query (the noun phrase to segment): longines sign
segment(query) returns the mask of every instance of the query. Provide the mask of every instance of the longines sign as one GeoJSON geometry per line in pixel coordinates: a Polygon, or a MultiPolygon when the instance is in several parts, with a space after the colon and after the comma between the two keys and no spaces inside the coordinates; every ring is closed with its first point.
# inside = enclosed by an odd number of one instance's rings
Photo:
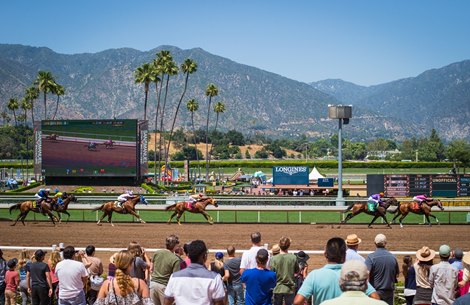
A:
{"type": "Polygon", "coordinates": [[[309,168],[306,166],[273,166],[273,185],[289,185],[291,184],[296,185],[309,185],[309,168]]]}

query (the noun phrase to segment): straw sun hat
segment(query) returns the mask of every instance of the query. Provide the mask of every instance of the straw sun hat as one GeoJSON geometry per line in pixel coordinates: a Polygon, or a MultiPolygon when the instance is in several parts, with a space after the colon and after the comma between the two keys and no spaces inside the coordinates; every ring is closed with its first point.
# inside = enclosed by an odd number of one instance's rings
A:
{"type": "Polygon", "coordinates": [[[431,249],[429,249],[429,247],[424,246],[416,252],[416,256],[418,260],[424,262],[431,261],[435,256],[435,251],[431,249]]]}

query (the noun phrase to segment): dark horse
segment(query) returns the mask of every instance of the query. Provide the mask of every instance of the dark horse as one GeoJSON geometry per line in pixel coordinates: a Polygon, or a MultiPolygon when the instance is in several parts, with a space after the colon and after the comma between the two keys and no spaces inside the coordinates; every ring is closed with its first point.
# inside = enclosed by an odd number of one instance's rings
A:
{"type": "Polygon", "coordinates": [[[41,213],[45,216],[47,214],[55,226],[58,219],[52,214],[52,210],[50,204],[43,199],[39,204],[41,208],[40,210],[38,206],[34,207],[35,201],[27,201],[10,206],[9,211],[11,215],[12,210],[19,209],[21,213],[17,217],[15,221],[11,226],[15,226],[19,219],[25,225],[24,221],[30,211],[37,213],[41,213]]]}
{"type": "Polygon", "coordinates": [[[444,209],[440,200],[439,199],[435,199],[429,202],[423,202],[420,208],[414,208],[415,204],[417,207],[417,203],[413,202],[404,202],[400,203],[398,207],[394,213],[396,213],[392,221],[392,222],[401,215],[399,220],[400,224],[400,227],[403,227],[403,220],[408,214],[410,212],[421,215],[425,215],[428,224],[431,226],[430,217],[434,218],[439,225],[437,217],[431,214],[432,207],[437,205],[442,212],[444,209]]]}
{"type": "Polygon", "coordinates": [[[112,219],[112,213],[115,212],[121,214],[130,214],[137,218],[141,223],[145,223],[135,211],[135,207],[137,203],[141,202],[147,205],[148,203],[144,197],[144,196],[140,195],[135,197],[128,200],[122,204],[122,208],[117,206],[115,201],[108,202],[103,204],[99,207],[93,209],[94,212],[99,210],[103,212],[103,214],[97,223],[99,225],[101,225],[101,221],[107,216],[109,221],[113,227],[114,225],[112,219]]]}
{"type": "Polygon", "coordinates": [[[393,197],[383,200],[383,204],[378,206],[374,212],[369,211],[367,203],[362,202],[358,202],[354,203],[345,210],[345,212],[351,211],[341,223],[345,223],[352,218],[357,215],[363,212],[374,217],[368,226],[369,228],[373,224],[378,217],[382,217],[386,223],[389,228],[391,228],[390,223],[388,222],[385,214],[390,205],[397,205],[400,203],[393,197]]]}
{"type": "Polygon", "coordinates": [[[62,204],[58,204],[58,198],[54,198],[53,197],[51,206],[52,210],[56,212],[59,220],[59,224],[62,220],[61,215],[61,213],[63,213],[67,215],[67,221],[65,222],[68,222],[70,215],[68,211],[67,211],[69,203],[72,202],[78,202],[77,198],[72,194],[66,194],[63,199],[63,203],[62,204]]]}
{"type": "Polygon", "coordinates": [[[107,141],[106,141],[102,144],[104,144],[106,149],[110,149],[114,148],[114,142],[113,140],[109,140],[107,141]]]}
{"type": "Polygon", "coordinates": [[[180,219],[182,214],[186,211],[193,213],[198,213],[202,214],[209,223],[213,225],[213,220],[212,216],[208,214],[205,210],[207,205],[210,204],[215,205],[213,206],[218,207],[217,201],[213,198],[207,197],[208,198],[203,198],[196,202],[191,209],[191,203],[183,201],[184,202],[178,202],[165,208],[165,210],[170,211],[174,211],[167,223],[170,224],[173,218],[173,217],[177,215],[177,223],[181,226],[180,219]]]}

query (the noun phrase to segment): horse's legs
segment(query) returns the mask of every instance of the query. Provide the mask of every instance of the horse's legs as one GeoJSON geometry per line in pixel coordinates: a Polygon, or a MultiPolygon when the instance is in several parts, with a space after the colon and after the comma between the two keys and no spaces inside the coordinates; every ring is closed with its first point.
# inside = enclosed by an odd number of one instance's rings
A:
{"type": "Polygon", "coordinates": [[[436,222],[436,223],[440,225],[438,218],[432,214],[429,214],[429,216],[434,218],[436,222]]]}
{"type": "Polygon", "coordinates": [[[371,222],[369,223],[368,228],[372,227],[371,226],[375,221],[378,217],[378,215],[375,215],[371,222]]]}
{"type": "Polygon", "coordinates": [[[173,214],[172,214],[167,222],[169,224],[171,224],[171,222],[175,215],[176,217],[177,213],[175,210],[173,214]]]}
{"type": "Polygon", "coordinates": [[[341,222],[341,223],[345,223],[349,220],[354,217],[353,213],[348,213],[348,214],[344,220],[342,221],[341,222]]]}
{"type": "Polygon", "coordinates": [[[403,213],[399,220],[400,226],[402,229],[403,227],[403,222],[404,218],[408,215],[408,212],[404,213],[403,213]]]}
{"type": "Polygon", "coordinates": [[[427,220],[428,226],[430,226],[431,228],[432,224],[429,217],[431,215],[429,214],[425,214],[426,222],[427,220]]]}
{"type": "Polygon", "coordinates": [[[201,212],[209,223],[212,225],[213,223],[213,219],[211,215],[210,215],[205,211],[201,211],[201,212]]]}
{"type": "Polygon", "coordinates": [[[177,218],[176,218],[178,225],[181,225],[180,220],[181,217],[183,213],[178,212],[177,214],[177,218]]]}
{"type": "MultiPolygon", "coordinates": [[[[15,226],[18,221],[18,219],[19,221],[21,217],[22,218],[23,215],[23,212],[20,211],[20,213],[17,217],[14,223],[12,224],[11,225],[11,226],[15,226]]],[[[23,219],[20,220],[22,221],[23,225],[25,225],[25,223],[24,223],[23,219]]]]}
{"type": "Polygon", "coordinates": [[[139,220],[140,220],[141,223],[147,223],[142,219],[141,219],[139,215],[134,211],[130,210],[129,213],[131,214],[139,220]]]}
{"type": "Polygon", "coordinates": [[[56,218],[52,213],[50,210],[46,210],[46,213],[49,217],[53,223],[54,226],[56,226],[55,220],[56,218]]]}
{"type": "Polygon", "coordinates": [[[103,212],[102,216],[100,218],[97,223],[97,225],[100,225],[101,227],[101,221],[106,217],[107,213],[105,212],[103,212]]]}
{"type": "Polygon", "coordinates": [[[114,225],[112,221],[112,213],[111,211],[108,215],[108,222],[111,223],[111,224],[114,228],[114,225]]]}
{"type": "Polygon", "coordinates": [[[63,211],[63,213],[67,215],[67,218],[66,223],[68,223],[70,216],[69,212],[67,211],[63,211]]]}

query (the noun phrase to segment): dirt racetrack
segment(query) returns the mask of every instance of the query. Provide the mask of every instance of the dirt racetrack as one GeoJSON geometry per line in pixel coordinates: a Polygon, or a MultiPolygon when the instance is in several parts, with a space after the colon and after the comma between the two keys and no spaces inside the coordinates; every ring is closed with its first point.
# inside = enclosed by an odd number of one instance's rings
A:
{"type": "MultiPolygon", "coordinates": [[[[441,244],[449,244],[452,248],[459,247],[466,251],[470,251],[470,225],[434,225],[430,227],[422,225],[409,225],[402,229],[395,225],[391,230],[382,225],[376,225],[369,230],[366,225],[337,225],[251,224],[216,224],[212,226],[207,224],[183,224],[183,225],[119,223],[113,227],[106,222],[101,227],[93,223],[69,223],[53,227],[51,223],[43,222],[27,222],[25,226],[18,224],[14,227],[10,227],[11,221],[0,221],[0,246],[36,246],[48,249],[54,244],[63,243],[77,247],[85,247],[91,244],[98,248],[110,247],[115,248],[125,248],[131,240],[139,241],[144,248],[163,248],[165,237],[171,234],[175,234],[179,236],[181,243],[196,239],[203,239],[207,244],[209,249],[224,249],[232,243],[238,249],[248,249],[250,245],[249,239],[250,233],[257,231],[261,232],[263,243],[267,243],[269,247],[278,242],[280,237],[289,236],[292,240],[291,250],[322,250],[326,242],[329,238],[337,236],[345,238],[348,234],[355,233],[362,239],[359,250],[374,250],[373,240],[376,234],[383,233],[388,237],[388,249],[394,251],[415,251],[425,245],[437,250],[441,244]]],[[[309,262],[311,268],[317,268],[326,262],[321,255],[312,254],[309,262]]],[[[110,253],[100,252],[96,254],[107,266],[110,253]]],[[[6,258],[17,257],[20,251],[8,251],[4,250],[6,258]]]]}

